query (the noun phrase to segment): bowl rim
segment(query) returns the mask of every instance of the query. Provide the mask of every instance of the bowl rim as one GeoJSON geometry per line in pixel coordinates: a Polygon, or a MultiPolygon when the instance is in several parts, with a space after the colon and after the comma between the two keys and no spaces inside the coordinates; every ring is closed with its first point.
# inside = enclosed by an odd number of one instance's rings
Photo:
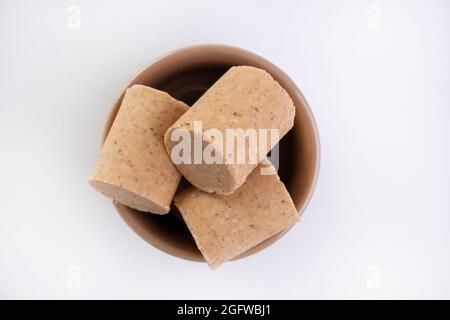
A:
{"type": "MultiPolygon", "coordinates": [[[[173,49],[155,58],[138,71],[134,75],[127,83],[120,94],[115,100],[108,114],[102,135],[101,146],[106,139],[126,90],[136,83],[137,79],[148,69],[157,63],[176,55],[182,56],[192,51],[202,50],[219,51],[230,54],[238,52],[243,55],[255,61],[258,60],[270,66],[289,83],[290,87],[296,92],[302,103],[311,125],[315,146],[315,152],[314,173],[305,198],[301,206],[296,203],[294,203],[300,218],[309,204],[316,188],[321,166],[321,145],[318,126],[309,104],[304,95],[294,82],[283,70],[273,63],[261,56],[248,50],[235,46],[220,44],[196,44],[173,49]]],[[[131,210],[126,207],[117,203],[113,203],[117,211],[122,219],[129,227],[135,233],[142,239],[157,249],[175,257],[190,261],[205,262],[202,256],[194,257],[190,254],[185,253],[182,249],[176,249],[163,245],[161,241],[149,240],[144,233],[141,226],[126,218],[126,211],[131,210]]],[[[245,252],[230,261],[237,260],[254,254],[263,250],[275,242],[288,232],[293,227],[291,227],[272,236],[245,252]]]]}

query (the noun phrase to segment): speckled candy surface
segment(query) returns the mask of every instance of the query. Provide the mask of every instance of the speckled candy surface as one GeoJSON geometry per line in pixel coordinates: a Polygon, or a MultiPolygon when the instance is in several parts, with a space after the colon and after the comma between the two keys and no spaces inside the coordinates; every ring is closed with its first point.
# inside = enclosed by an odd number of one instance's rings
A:
{"type": "MultiPolygon", "coordinates": [[[[248,66],[231,67],[179,120],[168,130],[165,136],[165,142],[169,155],[177,143],[171,141],[171,135],[177,129],[183,128],[189,130],[193,136],[194,121],[201,122],[203,131],[210,129],[218,129],[226,138],[226,129],[252,129],[256,130],[263,129],[279,129],[278,139],[274,141],[267,141],[267,152],[292,128],[295,114],[295,108],[292,100],[287,93],[266,71],[248,66]]],[[[203,137],[202,143],[204,148],[211,144],[216,152],[223,160],[222,164],[194,164],[192,160],[191,164],[181,163],[176,165],[179,170],[194,186],[204,191],[227,195],[232,194],[237,188],[243,184],[247,177],[257,165],[267,155],[258,153],[258,161],[251,161],[247,158],[244,163],[225,163],[225,149],[216,148],[214,142],[203,137]]]]}
{"type": "Polygon", "coordinates": [[[89,182],[94,188],[116,201],[130,207],[141,211],[162,214],[167,213],[181,177],[180,173],[176,170],[165,149],[163,141],[164,132],[184,113],[188,110],[188,106],[182,102],[176,100],[164,92],[141,85],[135,85],[127,89],[120,108],[99,155],[89,182]]]}
{"type": "Polygon", "coordinates": [[[273,235],[282,231],[296,223],[299,219],[297,211],[284,185],[280,180],[274,168],[270,168],[273,174],[269,175],[262,175],[260,169],[264,166],[271,165],[264,160],[249,176],[245,183],[231,195],[226,196],[204,192],[192,186],[175,196],[174,201],[193,236],[197,245],[211,268],[217,268],[224,262],[233,258],[273,235]]]}

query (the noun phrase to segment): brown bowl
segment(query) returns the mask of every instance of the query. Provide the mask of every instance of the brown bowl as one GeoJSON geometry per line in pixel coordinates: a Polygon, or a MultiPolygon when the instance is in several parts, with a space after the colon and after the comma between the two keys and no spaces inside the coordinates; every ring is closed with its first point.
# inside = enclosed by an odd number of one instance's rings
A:
{"type": "MultiPolygon", "coordinates": [[[[279,173],[281,179],[285,184],[299,213],[302,214],[310,199],[314,189],[319,172],[320,152],[318,132],[312,113],[303,95],[290,78],[281,70],[272,63],[253,53],[239,48],[223,45],[196,45],[175,50],[153,61],[133,78],[129,83],[127,88],[135,84],[141,84],[153,87],[167,92],[175,98],[191,105],[223,74],[232,66],[241,65],[249,65],[263,69],[270,73],[287,91],[293,100],[296,107],[296,114],[294,127],[280,142],[279,154],[280,158],[279,173]]],[[[115,207],[125,222],[143,239],[155,247],[176,257],[196,261],[204,261],[189,231],[179,216],[176,207],[172,206],[170,213],[166,215],[145,214],[116,203],[115,207]]],[[[249,256],[269,246],[285,234],[287,230],[273,236],[242,254],[238,258],[249,256]]],[[[123,91],[110,112],[103,135],[103,142],[107,136],[121,104],[124,95],[123,91]]]]}

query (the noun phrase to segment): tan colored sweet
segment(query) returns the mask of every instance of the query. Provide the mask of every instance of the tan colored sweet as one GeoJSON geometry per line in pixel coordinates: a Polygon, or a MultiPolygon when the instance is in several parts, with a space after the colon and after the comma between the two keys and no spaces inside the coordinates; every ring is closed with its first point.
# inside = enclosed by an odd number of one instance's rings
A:
{"type": "Polygon", "coordinates": [[[193,236],[197,245],[211,268],[217,268],[224,262],[237,256],[266,239],[282,231],[296,223],[299,219],[297,211],[284,185],[280,180],[273,167],[269,168],[273,173],[272,175],[261,175],[261,168],[266,165],[265,160],[251,173],[245,183],[230,196],[226,196],[204,192],[192,186],[174,197],[174,201],[193,236]]]}
{"type": "Polygon", "coordinates": [[[89,182],[97,190],[117,202],[141,211],[162,214],[167,213],[181,177],[171,161],[164,147],[163,138],[165,132],[182,114],[188,110],[188,106],[182,102],[176,100],[164,92],[148,87],[140,85],[134,85],[126,91],[123,101],[106,140],[99,155],[93,172],[89,182]]]}
{"type": "Polygon", "coordinates": [[[167,132],[165,136],[166,149],[171,153],[178,141],[171,141],[172,133],[177,129],[183,128],[189,130],[194,137],[194,121],[201,122],[203,131],[210,129],[219,129],[225,141],[220,149],[213,140],[205,136],[201,137],[204,150],[210,144],[215,154],[223,160],[219,163],[194,163],[194,156],[192,155],[190,164],[182,163],[176,165],[180,172],[195,186],[203,191],[229,195],[242,185],[249,174],[274,146],[292,127],[295,114],[295,108],[292,100],[287,93],[266,71],[248,66],[231,67],[167,132]],[[238,163],[235,156],[230,164],[226,159],[230,159],[225,147],[227,143],[226,134],[226,129],[255,129],[257,133],[259,129],[279,129],[279,138],[265,143],[264,149],[258,145],[259,150],[264,150],[268,152],[254,152],[258,155],[256,161],[249,158],[249,145],[246,141],[245,149],[246,153],[244,162],[238,163]]]}

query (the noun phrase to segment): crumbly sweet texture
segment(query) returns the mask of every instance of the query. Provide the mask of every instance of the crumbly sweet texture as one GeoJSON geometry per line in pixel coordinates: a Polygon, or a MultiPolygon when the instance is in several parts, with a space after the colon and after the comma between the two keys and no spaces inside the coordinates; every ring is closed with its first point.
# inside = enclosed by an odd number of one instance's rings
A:
{"type": "Polygon", "coordinates": [[[140,211],[162,214],[169,213],[170,205],[180,180],[181,176],[170,159],[165,149],[163,138],[166,131],[178,118],[188,110],[188,106],[182,102],[176,100],[166,93],[143,85],[135,85],[127,89],[120,108],[99,155],[89,182],[95,189],[118,202],[140,211]]]}
{"type": "Polygon", "coordinates": [[[249,176],[244,184],[231,195],[226,196],[204,192],[192,186],[175,196],[174,201],[193,236],[198,247],[208,264],[213,269],[219,267],[222,263],[235,257],[268,238],[282,231],[296,223],[300,219],[297,211],[284,185],[280,180],[273,167],[269,168],[273,175],[262,175],[260,169],[268,165],[264,160],[249,176]]]}
{"type": "MultiPolygon", "coordinates": [[[[292,128],[295,115],[295,108],[292,100],[284,89],[266,71],[248,66],[238,66],[229,69],[167,132],[165,136],[165,144],[169,155],[177,142],[172,142],[170,138],[173,131],[179,128],[189,129],[193,137],[193,121],[202,121],[203,131],[213,128],[220,130],[225,140],[227,128],[234,129],[279,129],[279,140],[267,142],[267,151],[271,150],[276,143],[292,128]]],[[[203,139],[204,147],[211,144],[216,153],[222,157],[224,164],[192,164],[177,164],[178,170],[195,186],[204,191],[227,195],[232,194],[237,188],[243,184],[247,177],[257,165],[267,154],[259,155],[256,162],[252,163],[247,156],[243,164],[226,164],[224,152],[215,146],[213,141],[203,139]]],[[[245,147],[248,151],[248,142],[245,147]]]]}

